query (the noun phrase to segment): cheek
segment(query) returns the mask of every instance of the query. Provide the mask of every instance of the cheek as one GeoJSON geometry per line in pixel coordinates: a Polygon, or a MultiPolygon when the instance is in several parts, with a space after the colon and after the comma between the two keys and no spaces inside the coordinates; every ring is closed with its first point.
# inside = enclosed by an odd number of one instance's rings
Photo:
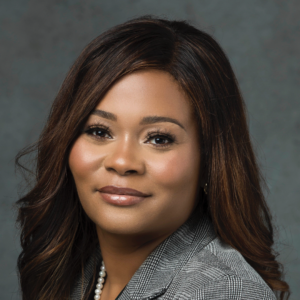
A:
{"type": "Polygon", "coordinates": [[[69,157],[69,165],[74,178],[76,184],[80,182],[89,181],[89,177],[98,170],[98,167],[101,161],[101,155],[96,151],[96,147],[92,145],[87,143],[83,138],[79,137],[72,147],[69,157]]]}
{"type": "Polygon", "coordinates": [[[169,153],[159,161],[155,161],[151,167],[151,173],[153,177],[152,179],[160,186],[164,188],[175,190],[184,189],[190,189],[192,185],[197,184],[199,170],[200,154],[193,150],[188,148],[184,148],[179,151],[169,153]]]}

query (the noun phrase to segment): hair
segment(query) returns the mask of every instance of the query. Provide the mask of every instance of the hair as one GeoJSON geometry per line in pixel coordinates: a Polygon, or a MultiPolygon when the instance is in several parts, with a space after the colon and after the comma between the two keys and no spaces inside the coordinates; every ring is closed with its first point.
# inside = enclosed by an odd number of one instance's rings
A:
{"type": "Polygon", "coordinates": [[[84,49],[71,68],[64,81],[53,104],[46,124],[35,146],[23,149],[16,157],[16,165],[22,168],[21,157],[37,150],[36,161],[35,182],[30,191],[16,202],[19,208],[17,221],[21,228],[21,241],[22,251],[18,259],[19,277],[24,300],[47,299],[68,299],[77,274],[82,274],[85,262],[95,249],[97,242],[95,226],[85,213],[80,203],[73,178],[68,165],[68,158],[72,145],[80,134],[88,117],[114,83],[125,75],[141,70],[155,69],[167,72],[172,75],[186,94],[192,106],[199,129],[202,165],[208,185],[208,194],[203,201],[203,206],[210,217],[218,236],[224,241],[240,252],[250,265],[255,269],[280,299],[288,299],[290,293],[288,284],[283,279],[282,265],[275,260],[278,254],[273,251],[273,227],[270,213],[263,195],[262,187],[264,180],[260,172],[251,143],[245,111],[245,107],[235,75],[225,54],[215,40],[208,34],[195,28],[185,21],[171,21],[150,16],[143,16],[116,26],[97,37],[84,49]]]}

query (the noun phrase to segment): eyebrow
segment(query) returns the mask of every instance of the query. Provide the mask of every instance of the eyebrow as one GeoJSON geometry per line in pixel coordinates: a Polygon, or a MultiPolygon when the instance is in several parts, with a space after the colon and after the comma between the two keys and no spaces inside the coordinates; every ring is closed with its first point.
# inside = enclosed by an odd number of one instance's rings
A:
{"type": "MultiPolygon", "coordinates": [[[[177,120],[173,118],[162,116],[145,116],[147,117],[143,117],[139,124],[140,125],[145,125],[163,122],[168,122],[176,124],[182,128],[182,129],[186,130],[182,124],[177,120]]],[[[115,114],[105,111],[96,109],[90,114],[92,115],[96,115],[103,118],[113,121],[117,121],[117,117],[115,114]]]]}

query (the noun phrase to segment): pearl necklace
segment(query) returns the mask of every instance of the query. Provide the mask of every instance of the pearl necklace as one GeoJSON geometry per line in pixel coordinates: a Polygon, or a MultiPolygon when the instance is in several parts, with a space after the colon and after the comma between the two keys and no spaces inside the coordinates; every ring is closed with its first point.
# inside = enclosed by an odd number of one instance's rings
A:
{"type": "Polygon", "coordinates": [[[99,300],[101,296],[102,291],[104,282],[105,281],[104,278],[106,275],[106,270],[104,265],[104,261],[102,261],[102,263],[99,274],[98,282],[96,286],[94,299],[97,300],[99,300]]]}

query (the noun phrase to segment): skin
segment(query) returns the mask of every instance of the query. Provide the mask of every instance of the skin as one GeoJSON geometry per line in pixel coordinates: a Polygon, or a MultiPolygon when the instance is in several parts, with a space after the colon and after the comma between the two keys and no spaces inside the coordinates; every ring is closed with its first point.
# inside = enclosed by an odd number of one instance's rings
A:
{"type": "Polygon", "coordinates": [[[96,225],[100,246],[107,272],[107,277],[100,300],[115,299],[142,263],[153,250],[188,219],[198,201],[198,182],[201,174],[199,141],[196,122],[192,114],[192,109],[186,96],[170,73],[156,70],[149,70],[135,72],[120,79],[97,105],[96,109],[112,113],[118,118],[114,121],[92,113],[89,118],[82,133],[72,147],[69,158],[69,165],[74,178],[80,201],[86,213],[96,225]],[[132,188],[151,195],[141,202],[130,206],[118,206],[105,202],[98,190],[107,185],[132,188]],[[184,129],[178,125],[170,122],[139,125],[140,121],[144,116],[163,116],[175,119],[183,125],[184,129]],[[100,123],[109,126],[109,130],[89,128],[100,123]],[[161,136],[166,131],[176,137],[174,142],[167,137],[161,136]],[[147,138],[147,133],[158,129],[163,132],[147,138]]]}

